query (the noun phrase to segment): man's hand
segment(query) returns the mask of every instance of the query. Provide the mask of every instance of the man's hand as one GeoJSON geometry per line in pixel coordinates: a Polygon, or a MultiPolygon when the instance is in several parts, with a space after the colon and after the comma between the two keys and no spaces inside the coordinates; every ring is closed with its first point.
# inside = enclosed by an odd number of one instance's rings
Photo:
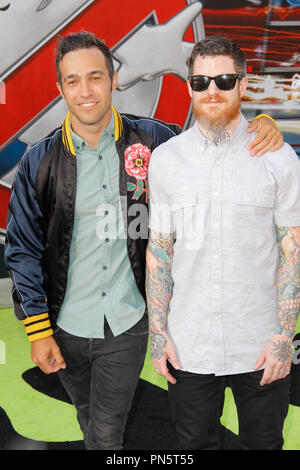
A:
{"type": "Polygon", "coordinates": [[[171,375],[167,366],[167,360],[169,359],[175,369],[179,369],[179,364],[173,344],[169,337],[165,333],[151,332],[151,354],[154,367],[157,373],[162,376],[166,378],[170,383],[175,384],[177,380],[171,375]]]}
{"type": "Polygon", "coordinates": [[[35,341],[31,343],[31,354],[33,362],[38,365],[41,370],[46,374],[50,374],[56,372],[61,369],[65,369],[66,365],[64,359],[56,342],[53,337],[54,336],[50,336],[45,338],[35,341]]]}
{"type": "Polygon", "coordinates": [[[268,151],[274,152],[282,147],[283,143],[283,137],[280,131],[274,122],[270,119],[263,116],[258,118],[251,121],[248,127],[248,132],[250,133],[254,132],[254,131],[258,133],[256,137],[250,144],[248,148],[251,156],[258,155],[256,156],[261,156],[268,151]]]}
{"type": "Polygon", "coordinates": [[[266,384],[269,384],[277,380],[282,379],[290,373],[292,356],[292,339],[288,338],[285,334],[274,334],[262,351],[255,365],[254,370],[260,369],[265,364],[264,372],[260,384],[262,386],[266,384]]]}

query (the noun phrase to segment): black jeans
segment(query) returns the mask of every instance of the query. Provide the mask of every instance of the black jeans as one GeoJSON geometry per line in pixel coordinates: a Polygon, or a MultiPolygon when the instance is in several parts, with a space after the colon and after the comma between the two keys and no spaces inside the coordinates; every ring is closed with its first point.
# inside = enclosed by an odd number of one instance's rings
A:
{"type": "Polygon", "coordinates": [[[123,443],[123,437],[127,416],[130,410],[136,387],[143,365],[147,347],[148,331],[148,323],[146,315],[136,325],[121,335],[114,337],[107,323],[105,321],[105,339],[90,339],[74,336],[58,328],[54,336],[66,363],[66,369],[58,371],[58,376],[76,408],[78,421],[84,436],[85,445],[88,450],[113,450],[122,449],[123,443]]]}
{"type": "Polygon", "coordinates": [[[182,371],[177,371],[169,364],[170,373],[177,379],[177,383],[173,385],[168,382],[168,391],[172,414],[177,436],[179,449],[190,450],[222,450],[220,435],[220,419],[222,415],[224,400],[225,386],[231,387],[237,408],[239,424],[239,437],[241,448],[245,450],[281,450],[283,443],[282,430],[284,421],[288,411],[289,402],[290,376],[267,385],[259,386],[263,371],[259,371],[227,376],[222,376],[195,374],[182,371]]]}

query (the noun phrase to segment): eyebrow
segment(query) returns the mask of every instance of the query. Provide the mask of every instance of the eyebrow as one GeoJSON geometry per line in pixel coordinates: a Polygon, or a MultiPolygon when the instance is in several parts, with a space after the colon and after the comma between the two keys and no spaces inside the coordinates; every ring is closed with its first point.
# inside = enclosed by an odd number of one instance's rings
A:
{"type": "MultiPolygon", "coordinates": [[[[99,75],[104,75],[104,72],[101,70],[95,70],[87,73],[88,76],[99,75]]],[[[64,82],[68,80],[80,77],[80,74],[71,74],[67,76],[63,79],[64,82]]]]}

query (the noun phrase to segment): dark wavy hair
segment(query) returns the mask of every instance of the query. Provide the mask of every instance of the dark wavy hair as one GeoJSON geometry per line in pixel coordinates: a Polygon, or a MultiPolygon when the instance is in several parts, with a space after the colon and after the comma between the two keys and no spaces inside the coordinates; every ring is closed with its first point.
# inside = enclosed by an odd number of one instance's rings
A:
{"type": "Polygon", "coordinates": [[[230,57],[233,59],[237,73],[241,74],[246,75],[247,66],[245,57],[243,53],[239,47],[235,42],[228,38],[219,35],[210,36],[205,39],[198,42],[194,45],[193,49],[189,58],[187,62],[188,70],[189,75],[192,75],[194,63],[197,56],[204,58],[208,56],[213,57],[221,55],[230,57]]]}
{"type": "Polygon", "coordinates": [[[83,31],[78,33],[72,33],[65,37],[59,36],[58,44],[56,50],[56,56],[55,60],[58,80],[62,87],[62,79],[59,64],[63,58],[67,53],[75,50],[96,47],[102,52],[105,58],[106,63],[111,81],[113,80],[114,69],[112,55],[109,49],[105,43],[103,39],[98,38],[93,34],[87,31],[83,31]]]}

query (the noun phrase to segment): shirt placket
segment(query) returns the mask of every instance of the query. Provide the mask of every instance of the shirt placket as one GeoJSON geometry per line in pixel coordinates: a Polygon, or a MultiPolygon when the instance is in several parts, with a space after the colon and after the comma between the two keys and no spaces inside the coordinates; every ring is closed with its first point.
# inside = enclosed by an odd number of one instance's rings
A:
{"type": "MultiPolygon", "coordinates": [[[[110,260],[110,253],[112,240],[110,239],[112,238],[108,230],[107,236],[103,239],[99,265],[100,275],[100,299],[107,302],[109,296],[110,284],[110,275],[111,271],[110,260]]],[[[104,226],[109,220],[109,213],[110,209],[109,206],[111,191],[109,168],[106,158],[105,152],[105,148],[107,144],[104,137],[100,142],[98,147],[99,155],[100,167],[101,165],[100,171],[104,177],[100,178],[101,183],[101,187],[100,189],[103,196],[104,204],[103,215],[104,221],[103,219],[104,226]]]]}
{"type": "Polygon", "coordinates": [[[211,196],[211,251],[210,255],[211,269],[211,285],[212,329],[214,337],[212,355],[213,353],[214,370],[217,375],[224,375],[224,342],[222,316],[222,261],[221,257],[222,215],[222,181],[224,153],[223,145],[216,147],[210,143],[210,153],[214,161],[212,173],[211,196]]]}

